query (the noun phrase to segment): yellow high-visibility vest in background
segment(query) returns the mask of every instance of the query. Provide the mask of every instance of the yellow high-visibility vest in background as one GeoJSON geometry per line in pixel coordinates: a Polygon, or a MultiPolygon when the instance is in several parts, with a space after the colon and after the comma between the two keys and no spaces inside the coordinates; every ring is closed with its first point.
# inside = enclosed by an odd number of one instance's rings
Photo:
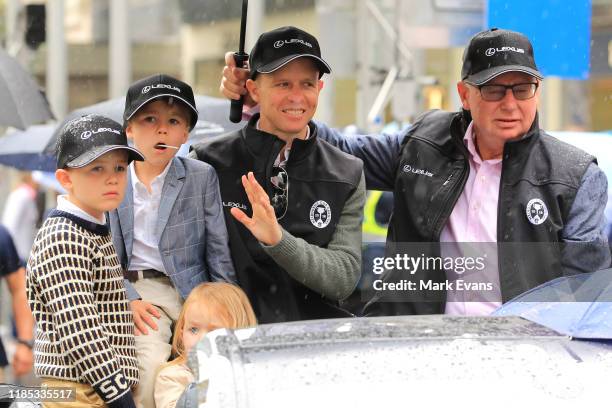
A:
{"type": "Polygon", "coordinates": [[[375,215],[377,205],[379,201],[382,196],[383,192],[373,190],[368,192],[368,196],[366,202],[364,206],[364,217],[362,225],[362,231],[364,234],[368,234],[376,236],[386,237],[387,233],[387,227],[382,226],[377,223],[375,215]]]}

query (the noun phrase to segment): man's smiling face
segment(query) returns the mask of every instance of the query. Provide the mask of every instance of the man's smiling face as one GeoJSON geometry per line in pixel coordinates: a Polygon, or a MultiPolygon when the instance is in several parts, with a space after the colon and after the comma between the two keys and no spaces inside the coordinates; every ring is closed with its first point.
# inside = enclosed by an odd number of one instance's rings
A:
{"type": "Polygon", "coordinates": [[[323,84],[319,79],[319,72],[317,66],[313,60],[307,57],[301,57],[293,61],[273,72],[268,74],[259,74],[256,80],[248,80],[247,86],[253,98],[260,106],[260,116],[259,129],[271,133],[284,139],[289,139],[305,136],[307,124],[315,114],[318,102],[318,97],[323,84]]]}

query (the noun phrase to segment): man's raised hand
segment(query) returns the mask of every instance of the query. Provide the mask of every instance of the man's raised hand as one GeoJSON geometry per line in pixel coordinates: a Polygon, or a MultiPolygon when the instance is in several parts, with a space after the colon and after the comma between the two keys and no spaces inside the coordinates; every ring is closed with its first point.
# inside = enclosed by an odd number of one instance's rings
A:
{"type": "Polygon", "coordinates": [[[242,175],[242,183],[252,208],[252,217],[248,217],[242,210],[234,207],[230,210],[231,214],[248,229],[254,235],[257,240],[266,245],[273,246],[279,243],[282,237],[282,231],[276,217],[274,209],[270,203],[270,199],[264,190],[257,181],[251,171],[247,176],[242,175]]]}

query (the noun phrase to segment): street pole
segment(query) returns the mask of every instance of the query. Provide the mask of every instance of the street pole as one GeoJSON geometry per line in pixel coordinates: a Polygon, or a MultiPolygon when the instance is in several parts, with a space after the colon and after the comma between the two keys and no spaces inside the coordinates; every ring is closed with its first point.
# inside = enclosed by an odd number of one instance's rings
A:
{"type": "Polygon", "coordinates": [[[124,0],[111,0],[110,5],[109,44],[109,98],[115,98],[124,95],[131,81],[132,66],[131,61],[131,37],[129,29],[129,2],[124,0]]]}
{"type": "Polygon", "coordinates": [[[562,80],[557,77],[547,77],[543,82],[541,89],[541,95],[540,124],[543,124],[543,128],[548,131],[558,131],[563,129],[563,114],[562,110],[563,104],[563,95],[562,80]]]}
{"type": "Polygon", "coordinates": [[[359,129],[363,131],[368,131],[368,126],[367,119],[370,84],[370,72],[371,54],[369,36],[370,31],[369,29],[370,25],[367,20],[367,8],[364,0],[354,0],[356,9],[356,20],[355,29],[357,61],[357,81],[356,104],[356,123],[359,129]]]}
{"type": "Polygon", "coordinates": [[[21,5],[19,0],[7,0],[5,7],[6,40],[6,50],[10,55],[15,56],[17,52],[20,45],[17,40],[16,33],[18,22],[18,16],[21,5]]]}
{"type": "Polygon", "coordinates": [[[47,17],[46,21],[47,43],[47,70],[46,84],[47,96],[53,113],[58,120],[63,119],[67,112],[68,92],[67,53],[67,48],[64,29],[64,0],[47,0],[47,17]]]}
{"type": "Polygon", "coordinates": [[[245,52],[248,54],[260,35],[264,31],[263,22],[265,15],[265,0],[249,0],[248,9],[248,24],[247,24],[245,52]]]}

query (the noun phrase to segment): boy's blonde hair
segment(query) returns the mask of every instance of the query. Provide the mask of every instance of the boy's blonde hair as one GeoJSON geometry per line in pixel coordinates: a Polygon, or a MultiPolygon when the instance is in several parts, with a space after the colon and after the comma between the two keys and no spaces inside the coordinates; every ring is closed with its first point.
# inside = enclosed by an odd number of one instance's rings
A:
{"type": "Polygon", "coordinates": [[[223,322],[223,328],[234,329],[250,327],[255,326],[257,323],[255,315],[251,305],[246,295],[242,289],[236,285],[223,282],[207,282],[199,285],[193,289],[185,301],[180,314],[176,323],[172,345],[172,354],[175,359],[170,364],[184,363],[186,359],[185,351],[182,337],[182,333],[185,323],[185,314],[188,307],[192,305],[197,305],[205,318],[215,313],[217,319],[223,322]]]}

